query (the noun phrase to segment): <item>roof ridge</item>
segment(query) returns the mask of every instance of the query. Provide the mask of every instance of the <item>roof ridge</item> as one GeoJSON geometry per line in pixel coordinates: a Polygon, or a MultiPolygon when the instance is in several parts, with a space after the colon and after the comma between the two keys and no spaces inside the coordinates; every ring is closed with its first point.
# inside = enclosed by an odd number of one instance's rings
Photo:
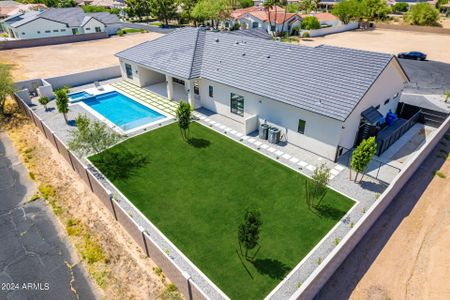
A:
{"type": "MultiPolygon", "coordinates": [[[[195,43],[195,45],[192,57],[191,66],[190,70],[189,79],[193,76],[194,63],[195,63],[197,56],[197,52],[199,49],[199,37],[202,32],[204,37],[206,35],[206,31],[200,30],[202,29],[197,29],[197,33],[195,43]]],[[[202,50],[201,56],[203,56],[203,52],[202,50]]],[[[203,47],[205,45],[202,45],[202,49],[203,47]]],[[[201,70],[201,67],[200,68],[201,70]]]]}

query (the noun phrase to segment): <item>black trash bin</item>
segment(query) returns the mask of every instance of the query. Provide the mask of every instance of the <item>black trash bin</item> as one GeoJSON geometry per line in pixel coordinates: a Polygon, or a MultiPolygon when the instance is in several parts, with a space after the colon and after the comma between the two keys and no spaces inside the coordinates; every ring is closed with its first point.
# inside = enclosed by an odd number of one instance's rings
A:
{"type": "Polygon", "coordinates": [[[275,144],[279,143],[280,139],[280,129],[279,129],[275,127],[270,127],[268,131],[268,141],[271,143],[275,144]]]}
{"type": "Polygon", "coordinates": [[[268,138],[268,131],[270,127],[268,124],[260,124],[259,129],[259,138],[265,140],[269,139],[268,138]]]}

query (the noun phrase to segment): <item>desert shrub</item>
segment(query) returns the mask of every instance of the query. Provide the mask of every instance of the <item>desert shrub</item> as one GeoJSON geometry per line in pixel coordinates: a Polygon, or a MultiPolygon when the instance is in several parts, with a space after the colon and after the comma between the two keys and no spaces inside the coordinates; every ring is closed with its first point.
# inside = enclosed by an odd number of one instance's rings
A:
{"type": "Polygon", "coordinates": [[[399,13],[406,12],[407,12],[409,7],[408,3],[402,2],[397,2],[399,3],[395,3],[395,4],[392,8],[393,12],[399,13]]]}
{"type": "Polygon", "coordinates": [[[320,29],[321,27],[319,20],[314,16],[306,16],[301,23],[302,28],[306,30],[309,30],[320,29]]]}
{"type": "Polygon", "coordinates": [[[433,26],[437,26],[440,17],[439,12],[436,8],[427,3],[420,3],[413,6],[405,15],[405,20],[409,23],[415,25],[433,26]]]}

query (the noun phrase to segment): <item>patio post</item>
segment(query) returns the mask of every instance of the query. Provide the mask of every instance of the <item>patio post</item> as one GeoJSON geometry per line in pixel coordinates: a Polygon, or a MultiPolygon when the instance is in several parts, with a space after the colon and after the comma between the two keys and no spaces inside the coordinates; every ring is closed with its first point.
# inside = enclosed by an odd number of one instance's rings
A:
{"type": "Polygon", "coordinates": [[[192,80],[189,80],[185,82],[185,87],[188,98],[188,101],[192,108],[195,108],[195,98],[194,85],[192,80]]]}
{"type": "Polygon", "coordinates": [[[167,96],[170,100],[174,100],[173,93],[173,81],[171,76],[167,75],[166,76],[166,80],[167,92],[167,96]]]}

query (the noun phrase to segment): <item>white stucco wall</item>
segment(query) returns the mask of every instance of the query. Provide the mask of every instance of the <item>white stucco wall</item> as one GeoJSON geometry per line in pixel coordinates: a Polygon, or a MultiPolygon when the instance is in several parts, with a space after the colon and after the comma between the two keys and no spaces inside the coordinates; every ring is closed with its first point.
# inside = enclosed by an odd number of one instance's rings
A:
{"type": "Polygon", "coordinates": [[[72,35],[71,29],[66,27],[66,25],[61,23],[48,20],[39,18],[14,29],[20,34],[16,37],[20,39],[41,38],[57,36],[72,35]],[[57,30],[57,32],[54,31],[57,30]]]}
{"type": "Polygon", "coordinates": [[[147,69],[129,61],[120,59],[120,66],[121,70],[122,78],[135,84],[141,87],[148,86],[148,85],[167,81],[164,74],[147,69]],[[126,72],[125,63],[131,65],[133,73],[133,79],[128,79],[126,72]]]}
{"type": "Polygon", "coordinates": [[[396,111],[400,97],[394,98],[396,94],[401,92],[407,80],[403,74],[397,61],[393,59],[381,74],[378,79],[356,107],[344,123],[346,130],[339,144],[344,147],[349,149],[353,147],[361,118],[361,112],[372,106],[380,105],[379,111],[384,117],[391,109],[392,113],[396,111]],[[390,99],[388,105],[383,103],[388,99],[390,99]]]}
{"type": "Polygon", "coordinates": [[[98,27],[99,27],[101,32],[104,32],[105,30],[105,25],[97,20],[93,18],[91,18],[82,28],[80,31],[80,33],[94,33],[96,32],[95,28],[98,27]]]}
{"type": "Polygon", "coordinates": [[[266,121],[275,125],[281,129],[283,134],[286,134],[288,142],[313,152],[330,159],[334,160],[342,129],[341,128],[342,122],[303,110],[299,108],[253,94],[204,79],[200,79],[200,95],[202,106],[210,110],[226,116],[243,124],[242,130],[244,130],[245,119],[253,115],[258,115],[260,122],[266,121]],[[230,112],[230,93],[234,92],[244,97],[244,115],[243,117],[230,112]],[[305,133],[301,134],[297,132],[299,119],[306,120],[305,133]],[[209,98],[209,85],[214,86],[214,98],[209,98]]]}

